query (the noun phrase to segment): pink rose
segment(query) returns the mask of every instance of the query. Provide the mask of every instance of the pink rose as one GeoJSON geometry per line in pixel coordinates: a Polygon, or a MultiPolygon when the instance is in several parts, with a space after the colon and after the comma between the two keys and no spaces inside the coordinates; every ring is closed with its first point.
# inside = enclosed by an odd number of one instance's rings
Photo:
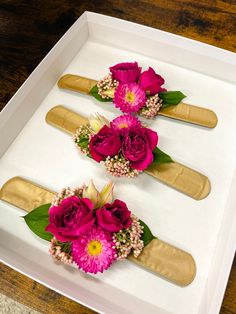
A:
{"type": "Polygon", "coordinates": [[[78,238],[78,236],[86,232],[94,225],[95,219],[92,212],[93,208],[93,203],[89,199],[85,198],[80,198],[76,196],[71,196],[63,200],[59,206],[52,206],[49,210],[49,224],[45,230],[51,233],[60,241],[65,242],[72,241],[78,238]]]}
{"type": "Polygon", "coordinates": [[[117,232],[123,229],[129,228],[131,224],[131,213],[128,209],[126,204],[118,199],[113,202],[113,204],[105,204],[102,208],[97,210],[96,213],[98,226],[102,227],[101,228],[110,232],[117,232]]]}
{"type": "Polygon", "coordinates": [[[147,128],[141,127],[143,128],[137,128],[129,130],[125,135],[122,142],[122,152],[125,158],[130,161],[132,168],[139,170],[143,170],[147,168],[153,161],[153,151],[156,146],[158,142],[158,137],[157,133],[147,128]]]}
{"type": "Polygon", "coordinates": [[[103,160],[108,156],[112,156],[116,155],[119,151],[121,147],[121,142],[118,134],[112,129],[105,125],[100,131],[91,138],[89,145],[89,149],[93,159],[99,162],[103,160]]]}
{"type": "Polygon", "coordinates": [[[166,91],[166,89],[161,87],[165,82],[165,80],[159,75],[150,67],[149,68],[149,69],[141,74],[139,79],[139,83],[144,90],[145,90],[147,94],[152,95],[164,91],[166,91]]]}
{"type": "Polygon", "coordinates": [[[132,83],[138,81],[140,75],[141,69],[141,67],[138,67],[138,63],[137,62],[131,63],[133,62],[125,62],[127,63],[122,63],[116,64],[116,65],[109,68],[112,74],[113,79],[114,79],[124,84],[125,83],[132,83]]]}

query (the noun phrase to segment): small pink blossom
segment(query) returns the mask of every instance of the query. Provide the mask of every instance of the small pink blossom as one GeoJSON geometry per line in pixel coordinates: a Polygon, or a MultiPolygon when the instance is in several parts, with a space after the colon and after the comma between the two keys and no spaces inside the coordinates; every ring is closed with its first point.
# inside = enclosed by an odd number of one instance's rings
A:
{"type": "Polygon", "coordinates": [[[101,228],[110,232],[117,232],[120,230],[125,229],[130,227],[131,223],[132,222],[130,217],[131,213],[128,208],[126,204],[122,201],[117,199],[112,203],[114,204],[106,204],[101,208],[96,211],[97,221],[98,224],[101,228]]]}
{"type": "Polygon", "coordinates": [[[156,132],[151,130],[152,129],[142,127],[142,128],[131,129],[130,131],[125,134],[122,143],[122,153],[125,158],[130,161],[131,167],[137,170],[144,170],[152,163],[154,158],[153,153],[154,148],[157,146],[158,140],[158,136],[156,132]]]}
{"type": "Polygon", "coordinates": [[[94,225],[95,221],[92,210],[93,210],[93,203],[89,199],[85,198],[80,198],[76,196],[66,197],[58,206],[52,206],[49,210],[49,224],[45,230],[53,234],[59,241],[64,242],[68,242],[74,240],[79,236],[84,233],[85,233],[94,225]]]}
{"type": "Polygon", "coordinates": [[[124,63],[120,63],[113,66],[109,68],[112,74],[112,78],[117,81],[124,84],[125,83],[129,83],[136,82],[138,81],[141,70],[141,67],[138,67],[138,63],[137,62],[131,63],[133,62],[126,62],[124,63]]]}
{"type": "Polygon", "coordinates": [[[166,90],[165,88],[161,87],[165,82],[165,80],[158,74],[152,69],[154,68],[149,67],[149,69],[141,74],[139,80],[140,86],[145,90],[147,94],[152,95],[166,90]]]}
{"type": "Polygon", "coordinates": [[[112,129],[105,125],[97,134],[93,135],[89,143],[89,150],[91,154],[93,159],[99,162],[103,160],[108,156],[113,156],[117,154],[120,150],[121,146],[121,142],[118,134],[112,129]]]}
{"type": "Polygon", "coordinates": [[[141,123],[139,119],[135,117],[130,114],[125,114],[127,115],[123,115],[119,116],[111,121],[111,128],[117,132],[120,133],[124,133],[122,132],[127,131],[132,128],[136,128],[141,126],[141,123]]]}
{"type": "Polygon", "coordinates": [[[112,238],[112,234],[104,231],[98,227],[94,227],[85,234],[80,237],[72,243],[72,255],[73,261],[77,264],[79,268],[86,272],[95,274],[99,272],[102,272],[110,267],[117,257],[116,252],[112,238]]]}
{"type": "Polygon", "coordinates": [[[114,102],[116,108],[119,108],[122,112],[126,113],[130,113],[137,112],[143,107],[145,106],[146,100],[146,95],[144,90],[136,83],[132,83],[128,84],[119,84],[119,85],[115,91],[113,102],[114,102]]]}

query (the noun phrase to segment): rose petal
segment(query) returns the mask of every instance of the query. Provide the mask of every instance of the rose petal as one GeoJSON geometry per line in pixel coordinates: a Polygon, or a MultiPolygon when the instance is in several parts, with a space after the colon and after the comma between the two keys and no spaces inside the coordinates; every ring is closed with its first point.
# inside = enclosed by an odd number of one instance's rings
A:
{"type": "Polygon", "coordinates": [[[95,218],[93,214],[93,204],[90,199],[84,198],[80,198],[76,196],[71,196],[66,198],[57,206],[52,206],[49,211],[49,218],[50,224],[44,229],[51,233],[60,241],[65,242],[72,241],[78,238],[79,235],[88,230],[93,226],[95,222],[95,218]]]}
{"type": "Polygon", "coordinates": [[[112,156],[116,155],[119,151],[121,147],[121,142],[118,134],[112,129],[105,125],[100,131],[91,138],[89,145],[90,152],[92,156],[92,158],[99,162],[104,159],[108,156],[112,156]]]}
{"type": "Polygon", "coordinates": [[[81,198],[80,200],[84,203],[86,207],[92,211],[93,210],[94,206],[93,202],[89,199],[87,198],[81,198]]]}
{"type": "Polygon", "coordinates": [[[158,136],[157,132],[154,131],[148,128],[146,128],[146,134],[149,144],[150,149],[153,150],[154,150],[158,143],[158,136]]]}
{"type": "Polygon", "coordinates": [[[165,82],[164,78],[155,72],[153,68],[149,67],[149,69],[148,70],[143,72],[140,76],[140,84],[144,90],[150,94],[151,95],[155,95],[155,94],[164,90],[165,89],[161,87],[165,82]]]}
{"type": "Polygon", "coordinates": [[[110,212],[104,208],[102,208],[98,210],[97,209],[96,214],[98,225],[99,226],[104,229],[110,232],[117,232],[121,229],[121,225],[114,220],[112,216],[111,212],[110,212]]]}
{"type": "Polygon", "coordinates": [[[120,63],[113,66],[109,68],[112,74],[113,79],[115,79],[124,84],[125,83],[129,83],[136,82],[139,78],[139,77],[141,71],[141,67],[138,67],[138,63],[136,62],[127,62],[123,63],[120,63]]]}
{"type": "Polygon", "coordinates": [[[95,161],[99,162],[105,159],[105,156],[100,154],[94,149],[93,142],[93,137],[90,141],[89,146],[89,150],[92,157],[95,161]]]}
{"type": "Polygon", "coordinates": [[[135,162],[131,162],[131,166],[133,169],[140,170],[145,170],[153,161],[153,154],[151,150],[148,150],[146,155],[145,159],[144,159],[140,161],[135,162]]]}

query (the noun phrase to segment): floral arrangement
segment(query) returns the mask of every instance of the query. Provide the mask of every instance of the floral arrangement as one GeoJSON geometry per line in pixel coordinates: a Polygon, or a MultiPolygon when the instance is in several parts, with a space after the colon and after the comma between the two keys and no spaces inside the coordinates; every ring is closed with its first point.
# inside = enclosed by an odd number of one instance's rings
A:
{"type": "Polygon", "coordinates": [[[24,217],[26,223],[33,232],[44,240],[50,241],[50,245],[49,252],[55,260],[68,264],[75,263],[83,272],[96,274],[109,268],[115,261],[126,259],[131,253],[136,258],[141,254],[142,250],[151,240],[155,238],[146,224],[136,217],[128,208],[125,202],[118,199],[113,200],[113,190],[114,186],[111,182],[105,185],[100,193],[91,181],[89,185],[74,189],[66,188],[56,195],[50,204],[43,205],[33,210],[24,217]]]}
{"type": "Polygon", "coordinates": [[[85,126],[81,126],[76,132],[73,138],[75,143],[82,153],[90,157],[96,161],[104,164],[108,173],[114,176],[121,177],[132,177],[136,176],[141,172],[148,168],[153,163],[159,163],[172,162],[172,158],[157,148],[158,140],[158,136],[156,132],[144,126],[138,118],[130,114],[126,114],[116,118],[110,122],[104,117],[99,115],[95,118],[89,119],[89,124],[85,126]]]}
{"type": "Polygon", "coordinates": [[[158,115],[159,110],[170,106],[177,105],[185,96],[181,91],[167,91],[163,86],[165,82],[164,78],[155,72],[153,68],[149,67],[149,69],[142,72],[142,69],[137,62],[126,62],[117,64],[109,68],[110,72],[107,76],[102,79],[91,89],[90,94],[100,101],[113,101],[115,107],[120,109],[122,112],[132,114],[139,114],[147,118],[153,118],[158,115]]]}

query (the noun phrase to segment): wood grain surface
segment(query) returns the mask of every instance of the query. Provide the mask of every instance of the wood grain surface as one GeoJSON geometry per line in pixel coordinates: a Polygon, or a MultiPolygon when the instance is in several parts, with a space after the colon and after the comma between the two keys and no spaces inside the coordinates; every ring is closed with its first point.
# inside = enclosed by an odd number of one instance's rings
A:
{"type": "MultiPolygon", "coordinates": [[[[37,65],[60,38],[83,12],[87,10],[120,18],[146,25],[197,40],[236,52],[236,0],[225,1],[215,0],[161,0],[142,0],[137,1],[131,0],[51,0],[40,1],[34,0],[9,0],[0,0],[0,110],[4,107],[8,101],[22,84],[37,65]]],[[[95,313],[81,305],[70,300],[24,276],[0,263],[0,292],[43,313],[57,314],[84,313],[95,313]]],[[[220,314],[236,314],[236,258],[233,265],[220,314]]]]}

